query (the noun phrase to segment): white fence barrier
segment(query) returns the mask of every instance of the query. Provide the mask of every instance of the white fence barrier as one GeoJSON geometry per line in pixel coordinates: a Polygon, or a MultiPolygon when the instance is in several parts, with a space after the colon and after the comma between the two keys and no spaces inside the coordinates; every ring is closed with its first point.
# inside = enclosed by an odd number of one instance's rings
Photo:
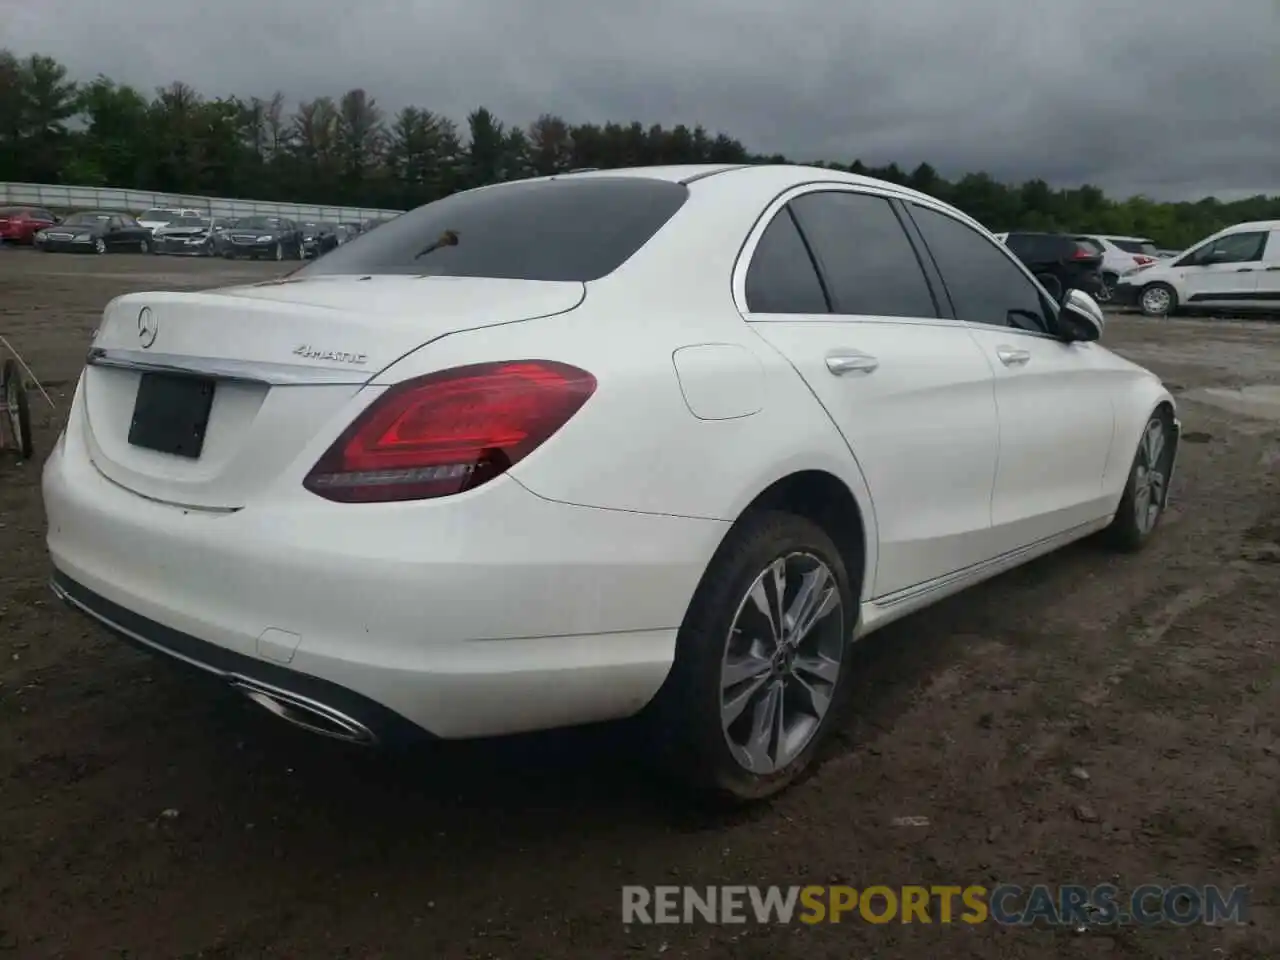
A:
{"type": "Polygon", "coordinates": [[[404,211],[283,203],[170,194],[115,188],[0,182],[0,205],[49,207],[64,210],[103,209],[139,214],[146,209],[176,207],[196,209],[209,216],[232,218],[259,215],[275,215],[297,220],[356,222],[372,219],[387,219],[404,211]]]}

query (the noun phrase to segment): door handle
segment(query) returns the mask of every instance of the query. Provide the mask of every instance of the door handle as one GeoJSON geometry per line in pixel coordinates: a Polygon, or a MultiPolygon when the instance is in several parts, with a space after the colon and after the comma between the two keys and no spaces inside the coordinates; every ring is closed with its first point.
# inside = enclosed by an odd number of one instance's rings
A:
{"type": "Polygon", "coordinates": [[[1018,366],[1026,364],[1031,359],[1031,355],[1029,351],[1021,349],[1017,349],[1005,346],[997,347],[997,356],[1004,365],[1009,366],[1018,366]]]}
{"type": "Polygon", "coordinates": [[[1241,272],[1239,273],[1248,272],[1253,272],[1254,268],[1244,267],[1242,268],[1238,268],[1236,272],[1241,272]]]}
{"type": "Polygon", "coordinates": [[[875,357],[856,351],[841,351],[828,354],[825,362],[830,373],[837,376],[842,376],[855,373],[862,374],[870,374],[878,368],[879,362],[875,357]]]}

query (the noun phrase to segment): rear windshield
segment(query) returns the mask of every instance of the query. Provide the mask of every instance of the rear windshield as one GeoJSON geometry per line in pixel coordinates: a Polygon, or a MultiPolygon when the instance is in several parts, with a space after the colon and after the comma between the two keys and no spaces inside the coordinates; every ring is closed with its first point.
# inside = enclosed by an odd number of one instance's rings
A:
{"type": "Polygon", "coordinates": [[[1140,254],[1154,257],[1158,255],[1158,249],[1153,242],[1145,240],[1114,240],[1112,241],[1120,250],[1134,254],[1140,254]]]}
{"type": "Polygon", "coordinates": [[[1049,234],[1009,233],[1005,243],[1018,257],[1026,259],[1056,259],[1062,255],[1070,241],[1065,237],[1049,234]]]}
{"type": "Polygon", "coordinates": [[[1085,237],[1076,237],[1077,244],[1088,252],[1094,254],[1104,254],[1104,248],[1101,243],[1091,238],[1085,237]]]}
{"type": "Polygon", "coordinates": [[[343,245],[294,274],[298,277],[340,274],[403,274],[587,282],[610,274],[637,251],[675,214],[689,196],[686,186],[668,181],[630,177],[571,178],[517,182],[455,194],[404,214],[343,245]]]}

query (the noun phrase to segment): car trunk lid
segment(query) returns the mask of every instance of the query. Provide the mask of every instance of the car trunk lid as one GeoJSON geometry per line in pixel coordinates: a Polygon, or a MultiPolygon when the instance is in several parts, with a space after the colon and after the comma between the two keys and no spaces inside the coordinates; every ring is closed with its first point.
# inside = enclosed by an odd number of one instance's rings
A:
{"type": "Polygon", "coordinates": [[[409,352],[449,333],[552,315],[574,309],[586,295],[583,284],[465,278],[395,277],[293,279],[206,292],[136,293],[117,298],[108,305],[90,351],[83,381],[83,405],[90,455],[100,471],[119,485],[150,499],[204,509],[237,509],[279,477],[374,375],[409,352]]]}

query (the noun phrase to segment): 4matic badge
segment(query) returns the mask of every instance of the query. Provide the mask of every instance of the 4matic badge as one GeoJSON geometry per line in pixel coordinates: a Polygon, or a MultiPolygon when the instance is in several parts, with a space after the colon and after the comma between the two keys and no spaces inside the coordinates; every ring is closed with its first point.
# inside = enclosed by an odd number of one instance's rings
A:
{"type": "Polygon", "coordinates": [[[364,365],[367,359],[365,353],[353,353],[337,351],[320,350],[308,344],[302,344],[294,349],[293,354],[306,359],[327,361],[355,365],[364,365]]]}

